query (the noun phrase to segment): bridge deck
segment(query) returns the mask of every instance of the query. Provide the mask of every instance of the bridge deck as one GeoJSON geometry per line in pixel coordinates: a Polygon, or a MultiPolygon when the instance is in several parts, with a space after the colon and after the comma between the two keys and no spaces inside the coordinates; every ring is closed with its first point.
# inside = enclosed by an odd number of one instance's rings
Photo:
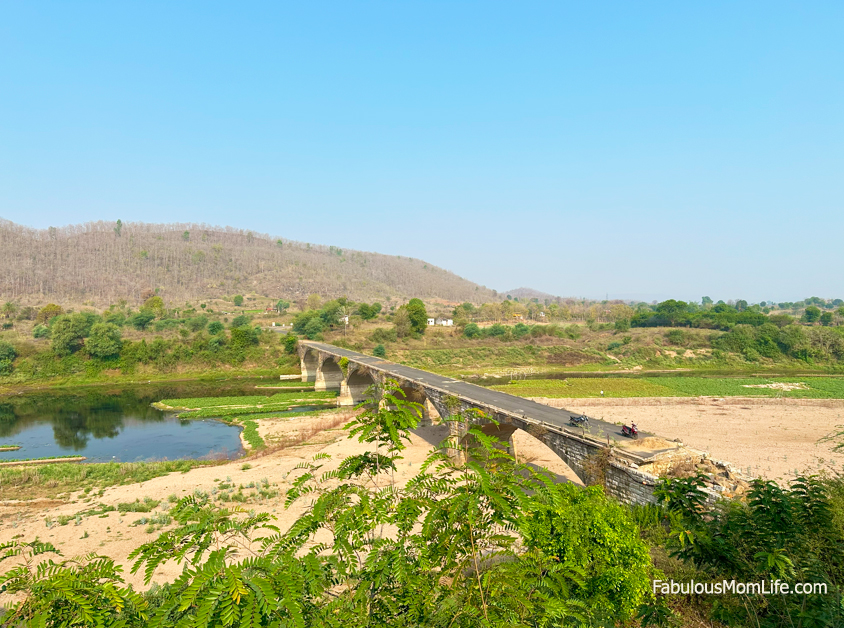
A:
{"type": "MultiPolygon", "coordinates": [[[[439,375],[422,370],[390,362],[386,360],[327,344],[313,341],[300,341],[301,344],[323,352],[348,359],[385,373],[388,377],[392,375],[402,379],[414,381],[446,392],[469,401],[499,409],[507,413],[560,427],[568,427],[575,434],[583,434],[582,428],[570,428],[569,423],[570,417],[580,415],[563,409],[555,408],[526,399],[449,377],[439,375]]],[[[605,441],[607,437],[616,440],[618,445],[622,447],[635,443],[622,435],[620,426],[590,417],[585,434],[605,441]]],[[[661,453],[661,450],[637,452],[639,457],[648,457],[661,453]]],[[[651,434],[640,432],[641,437],[651,436],[651,434]]]]}

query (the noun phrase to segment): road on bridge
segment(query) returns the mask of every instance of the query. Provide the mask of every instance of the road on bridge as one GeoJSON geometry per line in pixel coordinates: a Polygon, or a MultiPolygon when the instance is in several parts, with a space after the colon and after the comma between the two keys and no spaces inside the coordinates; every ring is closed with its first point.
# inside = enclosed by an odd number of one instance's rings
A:
{"type": "MultiPolygon", "coordinates": [[[[569,429],[576,433],[581,433],[581,428],[573,428],[569,422],[571,417],[580,415],[563,409],[555,408],[526,399],[466,382],[461,380],[390,362],[381,358],[370,356],[328,344],[312,341],[299,341],[302,345],[365,365],[386,374],[434,387],[470,401],[500,409],[511,414],[569,429]]],[[[590,417],[584,433],[594,438],[605,439],[609,437],[618,441],[622,445],[629,440],[622,435],[620,426],[590,417]]],[[[640,432],[641,437],[652,436],[644,432],[640,432]]]]}

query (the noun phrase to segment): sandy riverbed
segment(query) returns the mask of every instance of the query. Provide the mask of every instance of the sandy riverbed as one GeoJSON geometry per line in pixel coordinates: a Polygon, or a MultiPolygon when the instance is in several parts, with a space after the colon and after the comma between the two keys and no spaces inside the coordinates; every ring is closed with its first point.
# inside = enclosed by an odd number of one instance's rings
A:
{"type": "Polygon", "coordinates": [[[562,399],[535,398],[536,401],[613,422],[628,423],[635,422],[640,429],[671,440],[678,439],[688,446],[708,452],[712,457],[733,463],[750,475],[772,479],[792,477],[795,472],[816,472],[823,469],[844,473],[844,454],[832,453],[832,444],[817,442],[844,423],[844,400],[765,399],[755,398],[701,398],[562,399]]]}

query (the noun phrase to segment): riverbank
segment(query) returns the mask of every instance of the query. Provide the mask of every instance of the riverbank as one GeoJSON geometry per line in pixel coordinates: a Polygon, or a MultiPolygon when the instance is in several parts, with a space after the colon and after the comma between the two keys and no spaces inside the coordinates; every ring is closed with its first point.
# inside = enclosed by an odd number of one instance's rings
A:
{"type": "Polygon", "coordinates": [[[184,372],[178,374],[158,373],[146,375],[142,378],[137,375],[110,374],[106,377],[87,378],[65,377],[44,380],[13,383],[0,381],[0,397],[57,389],[92,389],[117,386],[124,387],[160,384],[199,383],[221,381],[257,380],[269,383],[279,381],[280,375],[297,373],[285,373],[285,369],[207,369],[202,371],[184,372]]]}

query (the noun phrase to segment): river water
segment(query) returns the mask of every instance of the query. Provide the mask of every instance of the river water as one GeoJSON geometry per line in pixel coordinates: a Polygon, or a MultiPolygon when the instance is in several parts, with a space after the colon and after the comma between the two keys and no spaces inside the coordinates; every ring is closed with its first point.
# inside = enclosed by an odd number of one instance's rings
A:
{"type": "MultiPolygon", "coordinates": [[[[253,395],[263,393],[254,385],[271,383],[267,379],[153,384],[112,387],[82,387],[35,392],[0,398],[0,445],[8,444],[21,445],[21,450],[0,452],[0,460],[76,455],[88,457],[88,462],[169,460],[189,458],[236,458],[243,454],[239,434],[241,428],[210,419],[200,420],[183,420],[150,407],[150,403],[166,398],[253,395]]],[[[278,391],[267,390],[268,396],[278,391]]]]}

